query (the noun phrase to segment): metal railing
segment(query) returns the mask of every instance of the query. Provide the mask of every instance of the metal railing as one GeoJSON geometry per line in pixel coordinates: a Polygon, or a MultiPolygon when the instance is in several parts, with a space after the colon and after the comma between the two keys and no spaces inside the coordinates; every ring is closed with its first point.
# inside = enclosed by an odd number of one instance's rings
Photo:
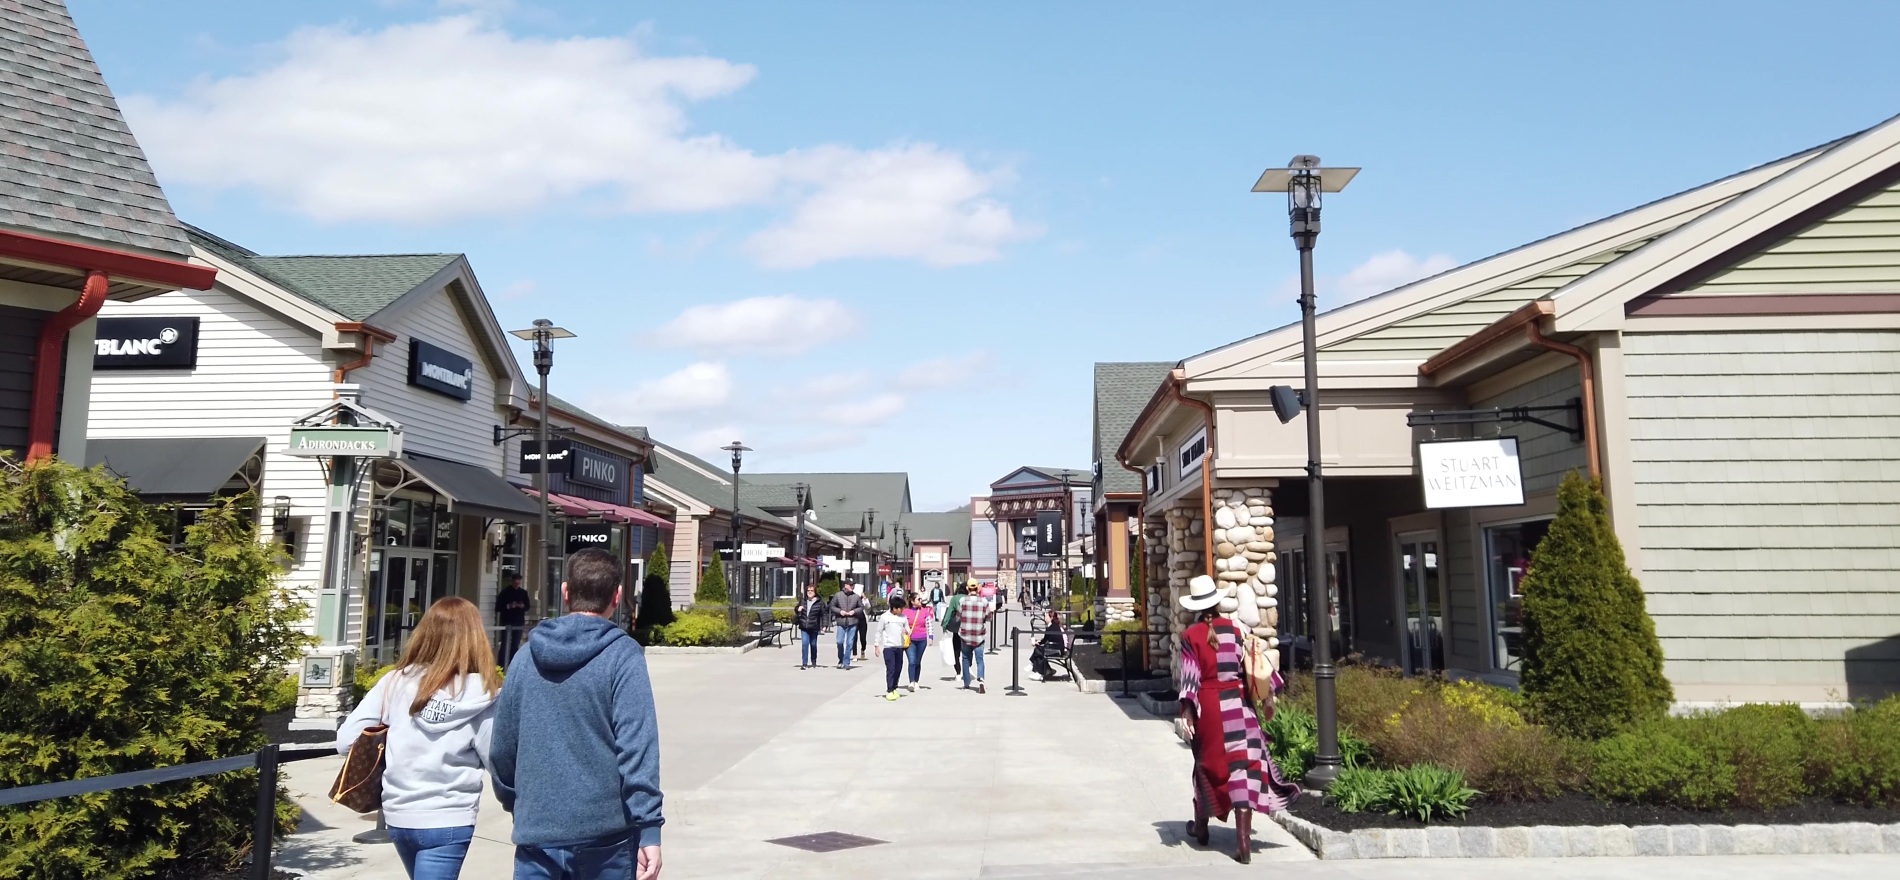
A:
{"type": "Polygon", "coordinates": [[[259,787],[255,805],[250,880],[269,880],[272,873],[272,847],[274,838],[276,797],[280,764],[333,755],[337,752],[330,745],[288,751],[273,743],[253,753],[180,765],[4,789],[0,789],[0,806],[9,806],[195,778],[255,768],[259,773],[259,787]]]}

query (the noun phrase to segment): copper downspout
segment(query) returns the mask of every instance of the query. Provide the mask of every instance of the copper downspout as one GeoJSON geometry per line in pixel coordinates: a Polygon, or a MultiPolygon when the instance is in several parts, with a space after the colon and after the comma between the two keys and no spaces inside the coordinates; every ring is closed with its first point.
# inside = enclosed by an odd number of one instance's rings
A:
{"type": "Polygon", "coordinates": [[[375,343],[378,338],[392,342],[396,339],[395,335],[361,322],[340,322],[335,325],[337,330],[342,333],[356,333],[362,336],[364,344],[362,356],[356,360],[339,366],[333,372],[333,383],[340,385],[346,382],[347,373],[368,366],[373,359],[375,343]]]}
{"type": "Polygon", "coordinates": [[[49,317],[42,326],[38,339],[29,422],[27,461],[34,462],[53,457],[65,343],[71,330],[98,313],[107,297],[111,280],[104,271],[88,271],[79,299],[49,317]]]}
{"type": "Polygon", "coordinates": [[[1573,357],[1578,362],[1582,402],[1581,410],[1589,474],[1592,479],[1600,478],[1594,369],[1590,354],[1579,347],[1547,338],[1542,333],[1536,321],[1526,324],[1528,339],[1536,346],[1573,357]]]}
{"type": "Polygon", "coordinates": [[[1185,396],[1183,378],[1178,374],[1170,379],[1169,392],[1176,400],[1201,410],[1207,437],[1207,448],[1201,459],[1201,478],[1203,497],[1204,574],[1213,578],[1213,541],[1214,519],[1212,515],[1211,460],[1215,452],[1215,437],[1214,414],[1212,406],[1204,402],[1185,396]]]}

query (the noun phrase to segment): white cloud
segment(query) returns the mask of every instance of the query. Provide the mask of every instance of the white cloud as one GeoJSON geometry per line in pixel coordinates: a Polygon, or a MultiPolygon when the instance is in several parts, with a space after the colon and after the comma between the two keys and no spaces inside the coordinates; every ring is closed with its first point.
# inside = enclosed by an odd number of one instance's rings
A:
{"type": "Polygon", "coordinates": [[[121,104],[167,184],[250,189],[316,220],[426,223],[531,212],[559,204],[621,212],[705,212],[757,205],[785,205],[790,215],[749,239],[745,249],[766,266],[797,268],[844,258],[904,258],[945,266],[997,259],[1004,244],[1038,234],[995,196],[1008,174],[975,168],[960,154],[925,142],[865,150],[825,143],[776,154],[759,154],[719,134],[693,131],[687,105],[732,94],[756,77],[752,66],[712,57],[664,57],[647,54],[634,37],[545,38],[513,35],[494,13],[513,4],[459,0],[478,12],[375,30],[330,27],[301,29],[270,51],[271,65],[252,72],[199,80],[171,98],[129,94],[121,104]]]}
{"type": "Polygon", "coordinates": [[[954,355],[915,363],[901,371],[895,381],[897,387],[909,390],[941,389],[964,384],[988,371],[994,359],[990,352],[981,350],[962,355],[954,355]]]}
{"type": "Polygon", "coordinates": [[[908,404],[907,396],[894,392],[883,392],[865,399],[836,402],[818,409],[818,421],[831,425],[839,424],[862,427],[880,424],[901,413],[908,404]]]}
{"type": "MultiPolygon", "coordinates": [[[[1451,269],[1459,264],[1449,255],[1435,254],[1420,258],[1400,249],[1394,249],[1373,255],[1344,274],[1317,278],[1315,286],[1322,310],[1357,301],[1451,269]]],[[[1277,294],[1281,299],[1295,299],[1299,293],[1299,279],[1295,276],[1282,283],[1277,294]]]]}
{"type": "Polygon", "coordinates": [[[726,406],[731,400],[735,385],[729,368],[722,362],[697,362],[673,373],[639,383],[632,391],[605,399],[599,404],[606,415],[624,424],[647,424],[656,417],[708,411],[726,406]]]}
{"type": "Polygon", "coordinates": [[[728,354],[745,353],[775,355],[799,354],[854,334],[860,327],[859,315],[843,304],[833,299],[806,299],[794,296],[751,297],[728,303],[692,306],[649,335],[654,344],[728,354]]]}

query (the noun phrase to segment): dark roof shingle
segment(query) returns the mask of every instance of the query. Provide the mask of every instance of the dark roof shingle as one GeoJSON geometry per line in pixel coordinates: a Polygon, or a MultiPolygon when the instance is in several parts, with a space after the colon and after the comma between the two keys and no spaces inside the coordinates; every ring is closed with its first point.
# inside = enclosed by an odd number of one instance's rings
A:
{"type": "Polygon", "coordinates": [[[284,289],[353,321],[366,320],[461,259],[461,254],[301,255],[264,256],[198,228],[188,227],[191,242],[260,276],[284,289]]]}
{"type": "Polygon", "coordinates": [[[1174,366],[1174,362],[1110,362],[1094,364],[1094,423],[1095,461],[1101,465],[1103,493],[1140,493],[1143,487],[1137,475],[1122,468],[1115,458],[1116,452],[1142,411],[1174,366]]]}

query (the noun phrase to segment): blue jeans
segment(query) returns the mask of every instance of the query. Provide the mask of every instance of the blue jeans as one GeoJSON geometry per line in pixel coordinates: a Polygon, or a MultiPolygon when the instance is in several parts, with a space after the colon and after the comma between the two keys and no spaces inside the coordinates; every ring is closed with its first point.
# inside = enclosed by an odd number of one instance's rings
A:
{"type": "Polygon", "coordinates": [[[800,647],[801,666],[818,665],[818,650],[817,641],[819,634],[817,630],[800,630],[801,643],[800,647]]]}
{"type": "Polygon", "coordinates": [[[905,650],[901,647],[884,647],[883,652],[885,664],[887,693],[897,691],[905,650]]]}
{"type": "Polygon", "coordinates": [[[630,837],[624,836],[574,845],[552,847],[516,846],[514,880],[633,880],[637,867],[637,845],[630,837]]]}
{"type": "Polygon", "coordinates": [[[388,828],[389,835],[407,874],[413,880],[457,880],[473,836],[474,826],[464,826],[422,829],[388,828]]]}
{"type": "Polygon", "coordinates": [[[971,683],[972,664],[974,664],[976,680],[980,682],[985,678],[985,656],[982,644],[972,644],[965,641],[961,657],[963,686],[967,688],[971,683]]]}
{"type": "Polygon", "coordinates": [[[908,679],[911,684],[916,684],[920,678],[922,660],[928,647],[929,642],[927,637],[923,638],[914,638],[908,651],[908,679]]]}
{"type": "Polygon", "coordinates": [[[840,666],[848,669],[856,643],[856,632],[858,628],[855,624],[839,623],[836,628],[836,639],[840,666]]]}

